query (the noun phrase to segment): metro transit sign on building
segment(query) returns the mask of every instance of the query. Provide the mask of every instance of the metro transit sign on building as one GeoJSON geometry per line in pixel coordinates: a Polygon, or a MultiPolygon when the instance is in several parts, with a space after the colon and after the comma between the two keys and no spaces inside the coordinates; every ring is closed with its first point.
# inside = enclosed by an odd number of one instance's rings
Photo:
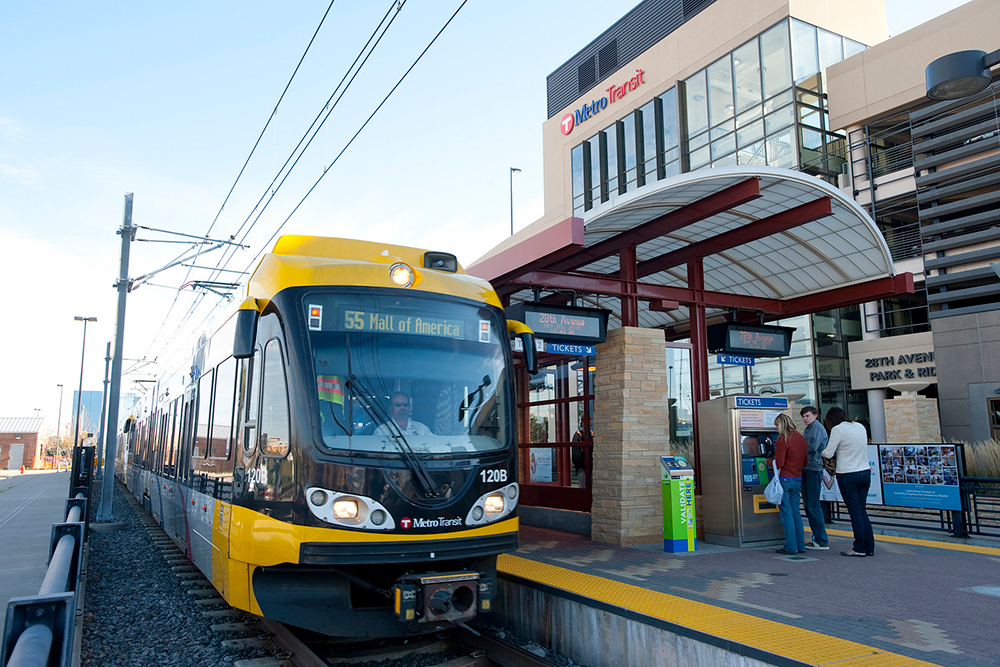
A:
{"type": "Polygon", "coordinates": [[[565,114],[560,122],[560,130],[563,135],[569,135],[576,126],[584,122],[604,109],[611,103],[613,103],[626,96],[628,92],[634,90],[644,83],[644,70],[636,69],[636,75],[621,84],[613,84],[606,89],[607,95],[584,105],[579,109],[565,114]]]}

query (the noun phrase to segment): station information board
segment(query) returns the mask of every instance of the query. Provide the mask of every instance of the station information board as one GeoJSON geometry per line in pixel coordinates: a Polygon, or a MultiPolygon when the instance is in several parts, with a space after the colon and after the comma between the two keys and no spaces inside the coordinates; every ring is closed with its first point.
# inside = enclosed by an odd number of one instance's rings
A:
{"type": "Polygon", "coordinates": [[[708,327],[708,345],[711,352],[739,355],[751,355],[757,357],[770,357],[785,356],[789,354],[792,336],[795,330],[791,327],[760,325],[750,325],[735,323],[724,323],[708,327]]]}
{"type": "Polygon", "coordinates": [[[508,317],[524,322],[538,337],[548,340],[585,344],[603,343],[606,337],[608,316],[611,312],[603,309],[572,307],[525,302],[510,306],[505,311],[508,317]]]}

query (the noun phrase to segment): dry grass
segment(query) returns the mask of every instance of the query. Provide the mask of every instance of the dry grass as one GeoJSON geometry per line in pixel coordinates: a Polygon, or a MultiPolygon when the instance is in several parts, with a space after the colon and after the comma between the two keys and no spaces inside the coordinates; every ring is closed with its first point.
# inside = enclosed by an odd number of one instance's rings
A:
{"type": "Polygon", "coordinates": [[[1000,441],[994,440],[988,440],[983,442],[965,443],[965,461],[966,467],[965,474],[970,477],[1000,478],[1000,441]]]}

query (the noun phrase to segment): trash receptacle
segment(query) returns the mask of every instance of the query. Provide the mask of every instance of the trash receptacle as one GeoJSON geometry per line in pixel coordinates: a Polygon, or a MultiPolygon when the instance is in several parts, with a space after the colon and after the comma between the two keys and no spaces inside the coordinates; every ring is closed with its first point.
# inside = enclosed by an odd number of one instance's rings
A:
{"type": "Polygon", "coordinates": [[[694,471],[683,456],[661,456],[661,475],[663,506],[664,538],[664,551],[674,553],[696,551],[696,532],[694,494],[694,471]]]}

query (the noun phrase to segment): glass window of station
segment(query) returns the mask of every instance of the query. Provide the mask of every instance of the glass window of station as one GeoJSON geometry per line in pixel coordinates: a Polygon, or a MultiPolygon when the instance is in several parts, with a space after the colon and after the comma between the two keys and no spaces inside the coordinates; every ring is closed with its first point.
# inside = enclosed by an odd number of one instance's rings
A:
{"type": "Polygon", "coordinates": [[[790,17],[771,28],[571,149],[573,207],[576,216],[616,197],[678,173],[710,166],[761,165],[798,169],[833,181],[842,172],[845,135],[830,130],[823,78],[825,68],[865,49],[865,45],[790,17]]]}
{"type": "Polygon", "coordinates": [[[824,416],[831,407],[839,407],[847,411],[851,418],[868,424],[868,408],[866,391],[851,390],[848,342],[862,339],[860,310],[858,305],[778,320],[775,324],[795,328],[789,355],[777,358],[756,358],[754,367],[718,364],[715,354],[709,357],[709,388],[712,397],[748,392],[763,395],[782,395],[788,398],[796,418],[800,407],[807,405],[816,406],[824,416]],[[746,373],[746,386],[744,382],[744,369],[746,373]]]}

